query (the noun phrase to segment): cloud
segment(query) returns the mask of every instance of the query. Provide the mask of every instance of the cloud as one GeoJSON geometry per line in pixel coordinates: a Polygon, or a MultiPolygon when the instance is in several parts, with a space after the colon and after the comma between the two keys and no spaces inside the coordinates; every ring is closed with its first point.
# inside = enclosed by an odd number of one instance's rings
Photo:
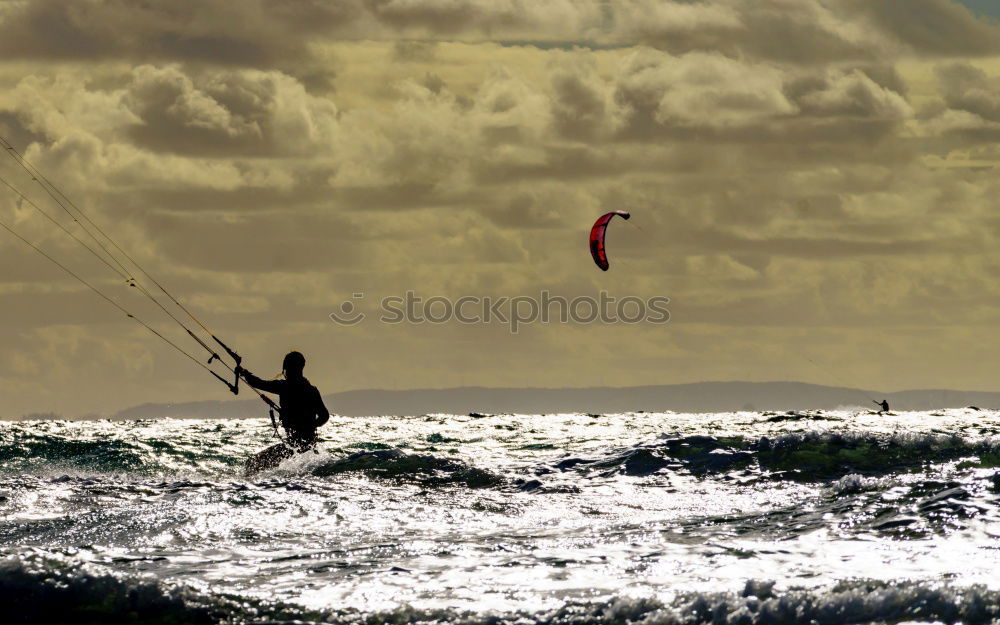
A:
{"type": "Polygon", "coordinates": [[[902,95],[878,84],[862,71],[854,70],[849,72],[835,71],[826,76],[821,85],[800,95],[797,100],[804,114],[819,116],[833,116],[892,121],[899,121],[910,117],[913,113],[911,107],[902,95]]]}
{"type": "MultiPolygon", "coordinates": [[[[311,346],[312,377],[345,387],[379,386],[389,374],[403,386],[461,383],[447,368],[473,344],[510,365],[530,345],[531,358],[507,370],[488,362],[473,383],[575,383],[589,347],[641,357],[644,366],[617,369],[608,384],[739,372],[756,348],[792,356],[808,336],[817,350],[846,353],[841,334],[859,347],[904,324],[930,334],[946,327],[957,342],[996,322],[1000,299],[991,251],[1000,239],[995,139],[1000,130],[996,61],[979,37],[995,28],[937,1],[917,0],[884,16],[885,5],[844,0],[720,0],[713,2],[483,2],[471,0],[201,3],[91,2],[1,3],[0,130],[141,262],[258,361],[296,344],[311,346]],[[574,295],[598,293],[671,296],[675,322],[668,328],[535,327],[513,342],[494,327],[333,329],[325,316],[354,294],[530,295],[544,289],[574,295]],[[596,215],[616,208],[634,213],[610,233],[612,271],[603,274],[591,264],[585,238],[596,215]],[[366,350],[357,369],[320,356],[345,347],[366,350]],[[943,19],[941,33],[919,33],[919,18],[943,19]],[[435,353],[434,367],[413,369],[414,353],[435,353]],[[986,58],[948,58],[962,52],[986,58]]],[[[33,252],[0,237],[0,265],[13,268],[0,281],[0,298],[16,327],[0,386],[33,388],[31,374],[68,391],[50,407],[74,413],[215,390],[190,364],[157,347],[33,252]],[[88,349],[101,351],[102,379],[88,378],[80,393],[41,356],[31,366],[32,341],[55,342],[45,331],[57,327],[83,348],[64,343],[67,369],[82,367],[88,349]],[[118,347],[148,364],[134,371],[115,354],[118,347]],[[158,383],[121,389],[110,381],[144,377],[158,383]]],[[[14,199],[0,193],[0,217],[118,295],[132,297],[116,277],[14,199]]],[[[922,371],[878,354],[871,374],[888,387],[922,371]]],[[[981,362],[941,372],[941,386],[985,379],[981,362]]],[[[0,174],[46,202],[44,191],[4,156],[0,174]]],[[[940,350],[905,344],[896,351],[908,363],[937,356],[940,350]]],[[[784,378],[777,356],[760,376],[784,378]]],[[[23,400],[24,411],[40,408],[41,390],[23,400]]]]}
{"type": "Polygon", "coordinates": [[[1000,51],[1000,24],[979,19],[966,8],[951,0],[835,0],[824,2],[817,0],[721,0],[714,2],[657,2],[653,0],[625,0],[611,4],[610,10],[616,24],[615,37],[622,42],[645,44],[677,54],[693,51],[716,51],[735,58],[746,57],[798,64],[869,61],[907,54],[935,57],[992,55],[1000,51]]]}
{"type": "Polygon", "coordinates": [[[653,0],[628,0],[613,5],[612,11],[617,23],[617,38],[632,43],[642,43],[677,54],[693,51],[714,51],[733,57],[746,57],[796,63],[813,63],[835,61],[873,59],[884,53],[888,43],[881,34],[866,24],[851,20],[836,10],[837,5],[810,0],[723,0],[719,2],[657,2],[653,0]]]}
{"type": "Polygon", "coordinates": [[[890,127],[913,115],[911,108],[902,95],[877,83],[860,69],[847,70],[830,68],[822,72],[805,72],[764,63],[754,63],[721,56],[693,53],[678,57],[651,50],[639,50],[625,63],[615,88],[615,100],[625,111],[626,122],[621,131],[625,137],[650,140],[665,134],[679,139],[759,141],[767,138],[844,140],[861,135],[884,134],[890,127]]]}
{"type": "Polygon", "coordinates": [[[138,145],[154,149],[194,154],[274,155],[279,154],[307,154],[329,145],[336,134],[337,108],[332,102],[309,95],[301,83],[277,71],[263,72],[249,70],[201,75],[193,79],[175,67],[157,67],[145,65],[133,70],[131,83],[122,96],[122,103],[138,120],[129,129],[138,145]]]}
{"type": "Polygon", "coordinates": [[[121,56],[142,59],[209,60],[216,63],[247,65],[270,65],[282,58],[302,58],[306,51],[300,40],[282,37],[289,26],[306,27],[300,14],[308,13],[315,19],[324,16],[313,3],[297,2],[299,11],[291,16],[280,11],[270,11],[268,3],[254,0],[240,4],[240,20],[222,2],[199,2],[188,0],[156,5],[126,0],[85,0],[68,4],[57,0],[31,0],[7,12],[0,29],[0,49],[7,58],[112,58],[121,56]],[[287,16],[284,22],[276,20],[271,28],[267,28],[267,17],[287,16]]]}
{"type": "Polygon", "coordinates": [[[552,102],[551,111],[556,132],[569,139],[592,140],[604,137],[615,122],[608,117],[613,114],[614,104],[609,84],[598,75],[595,64],[587,61],[585,57],[576,56],[564,61],[553,70],[551,77],[552,102]]]}
{"type": "Polygon", "coordinates": [[[924,130],[934,135],[961,137],[965,142],[978,143],[991,143],[1000,138],[1000,77],[991,77],[983,70],[970,64],[958,63],[937,67],[935,73],[941,88],[942,110],[937,111],[924,125],[924,130]]]}
{"type": "Polygon", "coordinates": [[[465,37],[481,40],[492,37],[575,37],[601,18],[599,2],[562,0],[540,3],[523,0],[351,0],[328,2],[317,0],[245,0],[236,4],[223,0],[183,0],[154,4],[133,0],[84,0],[68,3],[57,0],[32,0],[13,4],[0,14],[0,54],[7,58],[89,59],[128,59],[132,61],[177,61],[261,68],[276,68],[306,73],[316,69],[311,63],[311,44],[328,40],[391,39],[399,35],[465,37]]]}
{"type": "MultiPolygon", "coordinates": [[[[977,18],[952,0],[830,0],[717,0],[713,2],[670,0],[557,0],[534,2],[527,0],[342,0],[334,3],[317,0],[186,0],[152,4],[133,0],[30,0],[8,4],[0,16],[0,56],[11,59],[123,59],[133,63],[177,62],[280,70],[295,75],[314,88],[329,89],[331,73],[316,49],[335,41],[384,40],[535,42],[539,44],[615,46],[648,45],[675,54],[697,51],[799,64],[877,60],[902,50],[926,56],[982,55],[997,52],[1000,27],[977,18]]],[[[403,43],[404,57],[418,49],[403,43]]]]}
{"type": "Polygon", "coordinates": [[[539,36],[546,39],[558,36],[570,37],[583,33],[600,19],[601,11],[599,2],[556,0],[545,2],[534,2],[530,0],[368,0],[363,3],[372,17],[380,23],[405,33],[420,32],[436,35],[461,35],[471,33],[493,37],[526,37],[539,36]]]}
{"type": "Polygon", "coordinates": [[[842,7],[847,17],[856,16],[866,18],[882,32],[896,39],[914,53],[924,56],[969,56],[992,55],[1000,53],[1000,24],[978,18],[967,8],[951,0],[883,0],[876,2],[865,0],[839,0],[836,4],[842,7]]]}
{"type": "Polygon", "coordinates": [[[1000,121],[1000,78],[991,78],[982,70],[967,64],[955,64],[937,68],[937,76],[941,84],[941,90],[944,101],[949,108],[967,112],[989,121],[1000,121]]]}

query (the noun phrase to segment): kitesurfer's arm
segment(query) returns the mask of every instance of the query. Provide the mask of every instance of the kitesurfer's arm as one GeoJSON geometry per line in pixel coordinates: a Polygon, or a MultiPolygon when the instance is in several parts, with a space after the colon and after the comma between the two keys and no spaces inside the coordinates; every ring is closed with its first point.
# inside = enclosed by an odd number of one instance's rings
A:
{"type": "Polygon", "coordinates": [[[322,426],[329,421],[330,414],[323,401],[321,395],[318,390],[314,388],[315,393],[316,411],[316,415],[317,419],[315,424],[317,428],[322,426]]]}
{"type": "Polygon", "coordinates": [[[238,374],[252,387],[263,391],[277,394],[281,392],[283,384],[283,380],[264,380],[259,378],[242,367],[237,367],[238,374]]]}

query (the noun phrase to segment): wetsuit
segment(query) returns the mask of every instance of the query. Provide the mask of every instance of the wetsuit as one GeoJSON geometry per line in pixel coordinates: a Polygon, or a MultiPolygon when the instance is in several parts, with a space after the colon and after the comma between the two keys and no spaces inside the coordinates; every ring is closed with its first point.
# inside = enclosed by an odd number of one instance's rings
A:
{"type": "Polygon", "coordinates": [[[296,452],[304,452],[315,446],[317,438],[316,429],[329,421],[329,412],[324,404],[318,389],[305,378],[301,377],[291,379],[263,380],[242,369],[242,377],[249,385],[260,390],[278,395],[280,407],[280,422],[286,434],[288,444],[283,443],[273,446],[254,456],[247,462],[246,471],[250,474],[276,466],[296,452]]]}

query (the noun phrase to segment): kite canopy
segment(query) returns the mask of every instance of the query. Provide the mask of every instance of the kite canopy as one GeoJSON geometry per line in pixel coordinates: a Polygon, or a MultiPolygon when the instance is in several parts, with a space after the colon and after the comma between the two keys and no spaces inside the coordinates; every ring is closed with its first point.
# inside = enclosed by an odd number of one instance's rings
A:
{"type": "Polygon", "coordinates": [[[621,217],[626,220],[630,218],[630,212],[618,210],[610,212],[603,215],[595,222],[591,230],[589,239],[591,253],[594,261],[601,270],[606,271],[609,269],[609,262],[607,258],[605,247],[605,235],[608,224],[616,215],[621,217]]]}

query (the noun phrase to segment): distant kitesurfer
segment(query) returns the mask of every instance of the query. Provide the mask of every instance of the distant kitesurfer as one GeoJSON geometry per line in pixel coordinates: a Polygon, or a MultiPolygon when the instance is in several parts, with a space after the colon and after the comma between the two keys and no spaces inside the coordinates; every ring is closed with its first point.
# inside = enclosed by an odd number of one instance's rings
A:
{"type": "Polygon", "coordinates": [[[236,368],[237,373],[251,386],[260,390],[278,395],[280,407],[280,424],[285,433],[283,442],[268,448],[250,458],[246,464],[246,475],[252,475],[260,471],[276,467],[283,461],[298,453],[306,452],[314,448],[317,441],[317,429],[329,420],[329,413],[318,390],[303,375],[305,359],[301,352],[293,351],[285,355],[282,366],[284,379],[268,380],[261,379],[241,367],[236,368]]]}
{"type": "Polygon", "coordinates": [[[876,405],[880,407],[878,414],[881,415],[885,412],[885,413],[889,413],[889,405],[887,400],[883,399],[882,402],[876,402],[872,400],[876,405]]]}

